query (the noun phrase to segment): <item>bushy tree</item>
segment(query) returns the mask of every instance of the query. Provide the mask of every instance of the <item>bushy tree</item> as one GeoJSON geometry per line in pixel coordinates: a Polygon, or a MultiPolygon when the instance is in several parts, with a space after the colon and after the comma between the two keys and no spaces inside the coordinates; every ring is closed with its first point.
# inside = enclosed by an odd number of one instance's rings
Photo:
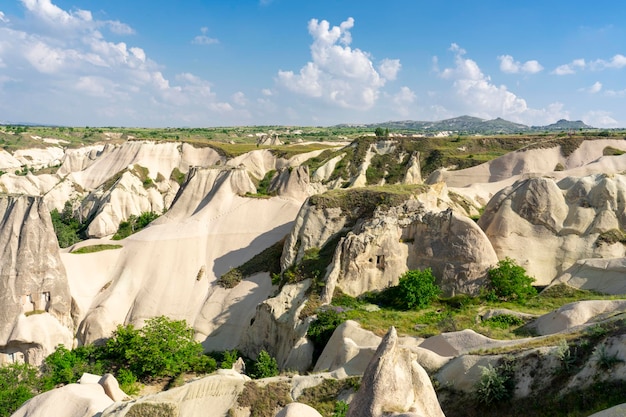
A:
{"type": "Polygon", "coordinates": [[[38,378],[38,373],[37,369],[31,365],[14,363],[0,367],[0,417],[7,417],[13,414],[23,403],[39,393],[41,387],[38,378]]]}
{"type": "Polygon", "coordinates": [[[440,295],[441,291],[435,282],[435,278],[430,268],[428,268],[422,271],[418,270],[409,270],[400,277],[398,286],[395,292],[397,307],[404,309],[422,309],[426,307],[440,295]]]}
{"type": "Polygon", "coordinates": [[[490,269],[488,274],[490,282],[491,291],[498,299],[523,301],[537,294],[536,290],[532,285],[535,279],[527,275],[525,270],[522,266],[517,265],[515,261],[507,257],[499,262],[496,268],[490,269]]]}
{"type": "Polygon", "coordinates": [[[160,377],[175,376],[183,372],[194,370],[199,366],[204,367],[212,365],[203,360],[203,350],[202,345],[194,340],[194,329],[188,326],[185,320],[175,321],[162,316],[147,320],[144,327],[138,330],[131,325],[123,326],[118,326],[112,338],[107,341],[106,346],[107,356],[120,366],[125,366],[141,379],[145,380],[154,377],[160,377]]]}
{"type": "Polygon", "coordinates": [[[346,320],[345,314],[333,308],[317,312],[317,317],[309,326],[307,333],[307,337],[313,342],[314,348],[314,358],[318,358],[335,330],[338,326],[346,320]]]}
{"type": "Polygon", "coordinates": [[[278,366],[276,361],[266,350],[262,350],[259,354],[253,366],[250,376],[258,379],[262,378],[266,378],[278,375],[278,366]]]}
{"type": "Polygon", "coordinates": [[[47,390],[51,389],[58,385],[62,385],[74,383],[86,372],[90,373],[99,374],[103,373],[104,369],[103,364],[97,360],[96,348],[92,346],[86,347],[80,347],[74,350],[70,350],[61,344],[45,359],[43,369],[42,376],[43,388],[47,390]]]}

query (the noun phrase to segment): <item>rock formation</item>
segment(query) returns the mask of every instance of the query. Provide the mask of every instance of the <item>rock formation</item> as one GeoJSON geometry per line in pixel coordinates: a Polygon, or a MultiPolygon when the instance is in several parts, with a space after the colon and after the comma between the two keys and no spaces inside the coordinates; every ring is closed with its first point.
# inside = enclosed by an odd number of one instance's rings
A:
{"type": "Polygon", "coordinates": [[[393,415],[432,417],[440,417],[444,416],[428,374],[417,362],[413,360],[409,351],[399,347],[395,328],[392,327],[378,347],[362,378],[361,386],[350,404],[346,417],[373,417],[393,415]]]}
{"type": "Polygon", "coordinates": [[[73,324],[71,314],[71,298],[65,269],[59,255],[59,250],[48,210],[41,197],[17,196],[0,196],[0,286],[0,350],[5,361],[25,360],[37,365],[61,343],[71,347],[73,338],[73,324]]]}
{"type": "Polygon", "coordinates": [[[566,178],[558,182],[548,178],[533,178],[521,181],[500,191],[489,203],[479,221],[500,259],[507,257],[514,259],[536,279],[536,285],[546,285],[580,259],[595,258],[614,258],[626,256],[626,246],[620,242],[619,235],[626,227],[624,215],[626,208],[626,177],[622,175],[594,175],[580,178],[566,178]]]}

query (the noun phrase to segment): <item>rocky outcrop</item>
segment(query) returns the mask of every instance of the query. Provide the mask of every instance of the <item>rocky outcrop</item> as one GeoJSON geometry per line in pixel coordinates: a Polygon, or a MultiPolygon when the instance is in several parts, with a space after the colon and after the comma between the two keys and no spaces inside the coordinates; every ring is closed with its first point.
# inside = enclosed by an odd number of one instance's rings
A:
{"type": "Polygon", "coordinates": [[[364,374],[358,391],[350,404],[346,417],[371,417],[400,415],[409,416],[436,417],[444,417],[435,392],[429,377],[425,370],[411,357],[410,351],[399,346],[396,331],[393,327],[382,340],[364,374]]]}
{"type": "Polygon", "coordinates": [[[49,214],[42,198],[25,196],[0,196],[0,288],[0,350],[6,360],[24,360],[37,365],[61,343],[71,346],[73,324],[71,316],[71,298],[65,270],[60,258],[58,245],[49,214]]]}
{"type": "Polygon", "coordinates": [[[597,258],[595,259],[586,259],[578,261],[553,281],[550,285],[566,284],[571,287],[612,295],[626,294],[626,258],[605,259],[597,258]]]}
{"type": "Polygon", "coordinates": [[[336,246],[334,257],[328,268],[323,300],[328,303],[336,286],[354,297],[368,291],[379,290],[397,284],[399,276],[409,269],[420,269],[431,268],[445,294],[466,293],[476,293],[484,282],[488,268],[497,263],[497,258],[487,238],[477,225],[462,213],[463,209],[447,197],[445,187],[425,188],[403,197],[391,193],[376,195],[376,191],[358,190],[334,191],[312,199],[301,208],[292,231],[285,243],[281,263],[283,270],[301,261],[307,252],[313,249],[321,249],[327,252],[334,250],[329,245],[336,246]],[[392,203],[385,202],[396,198],[398,202],[392,203]],[[375,206],[367,208],[373,201],[375,206]]]}
{"type": "Polygon", "coordinates": [[[80,209],[80,218],[89,219],[89,225],[86,232],[89,237],[99,238],[115,234],[118,230],[120,222],[128,220],[132,216],[139,216],[145,212],[154,212],[160,215],[167,207],[165,197],[169,195],[170,203],[179,187],[177,183],[172,181],[165,184],[160,184],[161,190],[150,180],[149,187],[131,171],[125,171],[117,181],[108,188],[102,186],[82,201],[80,209]]]}
{"type": "Polygon", "coordinates": [[[241,348],[242,353],[250,357],[256,357],[261,350],[266,350],[276,358],[279,368],[305,371],[309,369],[312,363],[313,345],[306,337],[306,332],[312,318],[301,318],[300,313],[307,303],[307,291],[312,283],[309,279],[299,283],[285,285],[277,296],[268,299],[257,306],[255,315],[245,334],[241,348]]]}
{"type": "MultiPolygon", "coordinates": [[[[113,264],[102,279],[107,284],[95,295],[79,327],[78,336],[80,342],[89,343],[109,337],[118,324],[133,324],[140,327],[147,318],[163,315],[179,320],[184,319],[196,329],[197,337],[208,351],[237,348],[254,314],[255,306],[271,294],[271,281],[267,274],[246,280],[232,290],[217,286],[217,279],[232,268],[242,264],[286,235],[297,212],[300,203],[296,200],[277,197],[266,199],[245,198],[239,195],[255,189],[244,169],[226,167],[205,169],[195,168],[191,170],[171,209],[145,229],[125,239],[113,264]]],[[[83,271],[77,266],[72,268],[73,274],[84,275],[91,266],[83,263],[83,271]]]]}
{"type": "Polygon", "coordinates": [[[185,385],[155,394],[145,396],[135,400],[123,403],[116,403],[102,410],[101,417],[127,417],[154,416],[175,417],[179,416],[196,417],[209,415],[214,416],[227,416],[229,410],[236,405],[237,399],[243,390],[244,385],[249,378],[231,370],[221,370],[214,374],[185,384],[185,385]]]}
{"type": "Polygon", "coordinates": [[[537,285],[546,285],[580,259],[597,258],[616,258],[626,256],[626,246],[620,241],[621,231],[626,229],[626,177],[622,175],[595,175],[581,178],[566,178],[558,182],[548,178],[532,178],[518,182],[496,194],[486,207],[479,224],[489,238],[499,258],[509,257],[515,260],[535,278],[537,285]]]}
{"type": "Polygon", "coordinates": [[[598,322],[607,317],[616,314],[626,312],[626,300],[586,300],[567,304],[552,312],[538,318],[527,326],[539,335],[546,335],[558,333],[579,326],[598,322]]]}
{"type": "Polygon", "coordinates": [[[320,413],[313,408],[305,404],[299,403],[293,403],[289,404],[277,413],[275,417],[322,417],[320,413]]]}
{"type": "Polygon", "coordinates": [[[99,415],[106,408],[114,404],[113,400],[107,396],[102,386],[96,383],[88,384],[71,384],[46,392],[35,397],[27,402],[12,415],[12,417],[48,417],[52,415],[60,417],[82,417],[99,415]]]}

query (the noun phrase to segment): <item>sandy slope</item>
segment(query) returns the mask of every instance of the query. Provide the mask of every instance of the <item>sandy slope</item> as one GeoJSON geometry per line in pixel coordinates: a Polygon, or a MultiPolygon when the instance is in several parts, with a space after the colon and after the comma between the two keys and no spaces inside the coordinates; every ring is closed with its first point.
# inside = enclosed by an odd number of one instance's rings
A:
{"type": "MultiPolygon", "coordinates": [[[[257,199],[241,197],[237,193],[247,188],[245,171],[237,169],[223,170],[209,169],[196,171],[168,214],[148,228],[126,239],[115,264],[108,275],[97,280],[113,281],[106,290],[97,294],[79,331],[84,342],[90,342],[108,336],[118,323],[140,323],[151,316],[166,315],[174,319],[185,319],[196,326],[201,341],[222,325],[229,327],[230,335],[212,338],[221,349],[235,346],[238,341],[236,327],[243,329],[254,313],[254,306],[270,294],[269,277],[258,277],[230,291],[215,286],[216,279],[231,268],[237,266],[285,236],[288,233],[302,201],[276,197],[271,199],[257,199]]],[[[88,277],[92,265],[86,257],[83,265],[74,265],[69,273],[88,277]]]]}

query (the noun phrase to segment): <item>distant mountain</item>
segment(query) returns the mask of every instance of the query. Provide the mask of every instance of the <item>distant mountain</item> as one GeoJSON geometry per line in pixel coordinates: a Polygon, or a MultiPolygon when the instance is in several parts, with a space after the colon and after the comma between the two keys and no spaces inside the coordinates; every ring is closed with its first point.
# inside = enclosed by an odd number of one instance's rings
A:
{"type": "MultiPolygon", "coordinates": [[[[445,131],[449,131],[460,134],[510,134],[528,132],[557,131],[561,131],[585,129],[595,129],[581,121],[574,121],[560,120],[553,124],[546,126],[529,126],[522,124],[512,122],[499,118],[489,120],[468,116],[462,116],[454,118],[437,121],[392,121],[374,124],[360,125],[362,126],[374,129],[378,127],[385,128],[392,130],[400,130],[415,131],[423,133],[432,133],[445,131]]],[[[344,127],[350,125],[338,125],[344,127]]]]}
{"type": "Polygon", "coordinates": [[[590,126],[579,120],[577,121],[570,121],[562,119],[555,123],[545,126],[533,126],[532,129],[542,131],[561,131],[570,130],[591,129],[595,129],[591,126],[590,126]]]}

